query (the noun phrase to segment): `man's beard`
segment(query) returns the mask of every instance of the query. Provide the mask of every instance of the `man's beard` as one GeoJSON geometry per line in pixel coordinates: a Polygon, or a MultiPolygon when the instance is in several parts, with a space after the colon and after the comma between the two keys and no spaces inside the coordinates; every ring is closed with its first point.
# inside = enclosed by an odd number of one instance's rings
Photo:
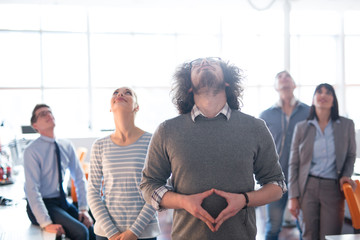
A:
{"type": "Polygon", "coordinates": [[[204,90],[201,92],[206,91],[204,92],[212,91],[214,95],[221,91],[221,90],[225,89],[225,82],[223,81],[219,82],[216,76],[213,72],[209,71],[204,71],[200,76],[199,82],[197,86],[192,85],[193,92],[196,94],[200,93],[200,90],[204,90]]]}

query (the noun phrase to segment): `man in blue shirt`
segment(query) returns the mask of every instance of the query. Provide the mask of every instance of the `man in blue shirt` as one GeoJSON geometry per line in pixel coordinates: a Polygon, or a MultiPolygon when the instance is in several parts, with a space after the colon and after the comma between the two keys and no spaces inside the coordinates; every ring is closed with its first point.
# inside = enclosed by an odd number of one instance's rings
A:
{"type": "MultiPolygon", "coordinates": [[[[290,74],[286,71],[282,71],[277,74],[275,80],[275,88],[279,95],[279,100],[271,107],[260,114],[260,116],[266,123],[274,139],[279,157],[279,161],[285,176],[286,184],[288,180],[288,167],[291,144],[294,128],[297,123],[307,118],[310,110],[309,106],[299,101],[295,98],[293,93],[296,85],[290,74]]],[[[283,219],[289,193],[285,192],[280,200],[268,204],[267,207],[266,236],[266,240],[278,239],[278,236],[281,230],[283,219]]]]}
{"type": "Polygon", "coordinates": [[[55,126],[55,120],[52,114],[50,107],[44,104],[37,104],[33,110],[31,120],[31,125],[41,136],[35,140],[25,149],[24,154],[25,186],[24,188],[27,200],[27,212],[30,220],[33,224],[39,225],[44,231],[56,233],[57,236],[66,236],[72,239],[84,240],[89,239],[96,239],[93,230],[93,222],[87,211],[88,209],[86,197],[86,180],[79,161],[75,153],[74,148],[70,141],[55,138],[54,130],[55,126]],[[78,203],[79,209],[67,202],[62,185],[62,180],[66,169],[69,169],[77,190],[78,203]]]}

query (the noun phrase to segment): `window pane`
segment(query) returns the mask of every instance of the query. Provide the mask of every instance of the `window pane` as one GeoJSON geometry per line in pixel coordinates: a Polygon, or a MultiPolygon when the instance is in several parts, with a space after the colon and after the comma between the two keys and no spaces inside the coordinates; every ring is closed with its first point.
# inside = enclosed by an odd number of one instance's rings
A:
{"type": "Polygon", "coordinates": [[[360,128],[360,113],[358,105],[359,105],[360,101],[360,88],[359,86],[357,87],[347,87],[346,90],[345,98],[346,100],[346,111],[347,115],[345,115],[355,121],[355,128],[358,129],[360,128]]]}
{"type": "Polygon", "coordinates": [[[360,36],[347,36],[345,39],[345,79],[347,84],[360,84],[360,70],[359,66],[360,58],[360,36]]]}
{"type": "Polygon", "coordinates": [[[91,8],[89,16],[90,22],[90,28],[91,32],[103,33],[106,32],[122,32],[145,33],[158,33],[203,34],[214,34],[219,32],[220,28],[220,15],[219,11],[210,9],[208,7],[207,11],[200,10],[196,8],[188,9],[189,8],[183,10],[186,11],[186,18],[183,17],[184,12],[178,10],[173,8],[117,8],[119,7],[111,8],[104,7],[100,8],[91,8]],[[201,28],[199,25],[205,19],[207,24],[201,24],[201,28]]]}
{"type": "Polygon", "coordinates": [[[41,83],[40,39],[38,33],[8,32],[0,32],[0,87],[40,87],[41,83]]]}
{"type": "Polygon", "coordinates": [[[109,87],[114,88],[120,85],[129,86],[133,83],[132,75],[133,65],[137,56],[134,52],[133,41],[133,36],[129,35],[122,35],[114,34],[110,35],[104,34],[93,34],[91,38],[91,69],[92,83],[94,87],[109,87]]]}
{"type": "Polygon", "coordinates": [[[316,86],[315,85],[313,86],[297,86],[297,87],[294,92],[294,95],[301,101],[306,104],[310,106],[312,104],[313,94],[315,90],[316,86]]]}
{"type": "Polygon", "coordinates": [[[87,16],[86,9],[82,7],[71,6],[57,5],[42,5],[41,18],[41,26],[42,30],[59,31],[78,31],[83,32],[87,31],[87,16]]]}
{"type": "MultiPolygon", "coordinates": [[[[19,136],[21,135],[21,125],[30,125],[30,120],[32,111],[36,104],[41,103],[41,94],[40,90],[26,89],[22,90],[0,90],[0,124],[4,121],[4,127],[6,127],[13,131],[13,134],[19,136]]],[[[3,136],[1,136],[1,140],[4,141],[3,136]]]]}
{"type": "Polygon", "coordinates": [[[85,134],[89,131],[89,98],[87,90],[71,89],[52,89],[48,90],[44,90],[44,102],[51,107],[53,113],[56,121],[56,131],[57,137],[64,137],[68,138],[81,136],[85,134]]]}
{"type": "Polygon", "coordinates": [[[110,112],[111,107],[110,106],[110,100],[113,93],[115,89],[116,89],[123,86],[118,86],[118,87],[103,89],[94,89],[92,92],[92,127],[95,132],[103,130],[112,130],[115,128],[114,123],[113,116],[112,112],[110,112]]]}
{"type": "MultiPolygon", "coordinates": [[[[220,15],[219,11],[209,8],[205,12],[204,9],[194,8],[184,9],[187,13],[182,12],[181,16],[178,16],[178,20],[176,28],[176,32],[179,34],[193,34],[197,35],[218,34],[221,26],[220,23],[220,15]],[[183,15],[186,14],[186,17],[183,15]]],[[[196,44],[191,46],[197,46],[196,44]]]]}
{"type": "Polygon", "coordinates": [[[175,48],[175,37],[171,36],[142,36],[136,35],[134,38],[134,47],[139,54],[135,56],[136,58],[132,64],[132,72],[130,76],[133,75],[133,85],[137,87],[169,87],[175,68],[176,53],[175,48]]]}
{"type": "Polygon", "coordinates": [[[180,17],[175,17],[178,15],[177,11],[173,9],[153,8],[124,8],[114,7],[110,8],[106,7],[94,7],[89,10],[90,31],[98,33],[123,33],[127,32],[140,33],[175,33],[177,30],[177,23],[184,19],[180,17]]]}
{"type": "Polygon", "coordinates": [[[23,30],[40,30],[40,6],[35,4],[23,4],[25,5],[17,4],[1,4],[0,11],[0,29],[23,30]]]}
{"type": "Polygon", "coordinates": [[[170,118],[178,116],[177,110],[174,104],[172,103],[170,93],[170,88],[159,88],[155,89],[151,88],[136,88],[135,90],[137,94],[140,108],[138,113],[136,117],[136,124],[142,129],[153,133],[160,123],[170,118]]]}
{"type": "MultiPolygon", "coordinates": [[[[283,18],[283,12],[278,10],[270,11],[258,11],[251,9],[244,11],[240,14],[238,8],[228,9],[222,17],[222,31],[224,35],[253,35],[262,34],[279,35],[283,34],[284,25],[283,18]]],[[[242,42],[238,42],[238,44],[242,44],[242,42]]]]}
{"type": "Polygon", "coordinates": [[[243,112],[250,115],[257,117],[259,117],[260,113],[266,109],[270,107],[277,101],[278,97],[278,95],[273,86],[271,87],[249,87],[245,88],[243,100],[243,106],[241,110],[243,112]]]}
{"type": "Polygon", "coordinates": [[[86,87],[88,84],[88,59],[87,38],[85,34],[79,34],[71,33],[73,34],[57,33],[44,33],[42,42],[43,46],[43,60],[44,82],[44,87],[86,87]]]}
{"type": "Polygon", "coordinates": [[[348,11],[344,13],[344,30],[345,34],[349,35],[352,34],[360,34],[360,30],[359,26],[360,20],[360,11],[348,11]]]}
{"type": "Polygon", "coordinates": [[[293,36],[291,39],[291,70],[292,74],[296,79],[297,83],[303,85],[317,85],[324,82],[331,84],[336,84],[337,68],[336,60],[337,58],[336,52],[337,54],[336,37],[306,36],[293,36]]]}
{"type": "Polygon", "coordinates": [[[177,41],[176,45],[177,49],[178,61],[180,63],[191,60],[201,57],[214,56],[221,56],[221,52],[220,39],[218,36],[210,35],[179,35],[176,40],[177,41]]]}
{"type": "Polygon", "coordinates": [[[337,34],[341,33],[341,19],[338,13],[334,11],[292,11],[290,18],[290,28],[291,34],[314,34],[318,35],[331,34],[337,34]]]}
{"type": "Polygon", "coordinates": [[[168,86],[172,76],[175,65],[175,37],[171,36],[143,35],[122,35],[114,34],[110,35],[102,34],[94,34],[91,40],[92,58],[92,74],[93,86],[98,87],[104,87],[135,86],[144,86],[157,87],[168,86]]]}
{"type": "Polygon", "coordinates": [[[274,80],[276,73],[282,71],[284,67],[283,54],[283,38],[264,35],[256,36],[233,36],[224,36],[223,45],[223,49],[224,55],[232,61],[239,67],[244,70],[247,77],[246,80],[246,84],[250,86],[261,85],[273,86],[274,80]]]}

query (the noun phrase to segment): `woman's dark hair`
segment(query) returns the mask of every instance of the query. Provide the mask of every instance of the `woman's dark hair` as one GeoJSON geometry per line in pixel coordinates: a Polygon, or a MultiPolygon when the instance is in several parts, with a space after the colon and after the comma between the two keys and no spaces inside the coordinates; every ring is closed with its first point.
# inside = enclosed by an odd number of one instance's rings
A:
{"type": "MultiPolygon", "coordinates": [[[[172,95],[172,102],[177,107],[179,114],[185,114],[191,111],[194,104],[194,98],[193,91],[188,90],[192,87],[191,78],[191,67],[190,63],[184,63],[179,67],[174,75],[174,79],[172,89],[171,91],[172,95]]],[[[231,109],[239,110],[242,105],[242,97],[244,89],[242,85],[242,82],[244,78],[243,71],[237,67],[221,60],[220,65],[222,69],[224,77],[224,81],[230,85],[225,88],[227,99],[227,103],[231,109]]]]}
{"type": "MultiPolygon", "coordinates": [[[[334,88],[329,84],[325,83],[322,83],[317,86],[314,92],[313,97],[318,92],[320,92],[321,88],[324,87],[332,93],[333,99],[333,105],[331,108],[331,112],[330,116],[331,120],[335,121],[335,120],[339,119],[340,115],[339,117],[338,103],[334,88]]],[[[313,103],[310,108],[310,112],[308,117],[307,120],[313,120],[314,118],[318,119],[318,117],[316,114],[314,103],[313,103]]]]}

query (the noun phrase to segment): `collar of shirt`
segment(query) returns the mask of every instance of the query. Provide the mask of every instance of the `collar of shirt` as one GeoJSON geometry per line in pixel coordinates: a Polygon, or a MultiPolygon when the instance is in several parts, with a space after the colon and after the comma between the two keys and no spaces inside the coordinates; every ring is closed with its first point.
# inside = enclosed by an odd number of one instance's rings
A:
{"type": "MultiPolygon", "coordinates": [[[[317,119],[315,118],[313,119],[308,121],[308,124],[311,124],[315,126],[318,130],[319,131],[321,132],[319,124],[317,119]]],[[[327,128],[328,126],[332,126],[332,120],[330,119],[326,127],[327,128]]]]}
{"type": "MultiPolygon", "coordinates": [[[[298,104],[298,100],[294,97],[293,97],[290,102],[291,107],[292,106],[296,106],[298,104]]],[[[279,107],[280,109],[282,106],[282,102],[280,98],[275,104],[275,107],[279,107]]]]}
{"type": "MultiPolygon", "coordinates": [[[[319,127],[319,126],[318,122],[316,118],[313,118],[315,119],[308,120],[308,124],[313,124],[315,126],[319,127]]],[[[330,119],[328,125],[331,124],[332,126],[333,121],[334,120],[330,119]]],[[[338,124],[340,123],[340,119],[338,119],[334,122],[338,124]]]]}
{"type": "Polygon", "coordinates": [[[54,143],[55,141],[55,139],[53,138],[51,138],[41,135],[40,138],[45,141],[50,143],[54,143]]]}
{"type": "MultiPolygon", "coordinates": [[[[222,109],[221,109],[219,113],[217,113],[215,117],[219,115],[219,114],[223,114],[229,121],[231,114],[231,109],[227,103],[226,103],[222,109]]],[[[200,115],[206,117],[195,104],[194,105],[191,111],[191,117],[193,122],[195,122],[196,117],[200,115]]]]}

